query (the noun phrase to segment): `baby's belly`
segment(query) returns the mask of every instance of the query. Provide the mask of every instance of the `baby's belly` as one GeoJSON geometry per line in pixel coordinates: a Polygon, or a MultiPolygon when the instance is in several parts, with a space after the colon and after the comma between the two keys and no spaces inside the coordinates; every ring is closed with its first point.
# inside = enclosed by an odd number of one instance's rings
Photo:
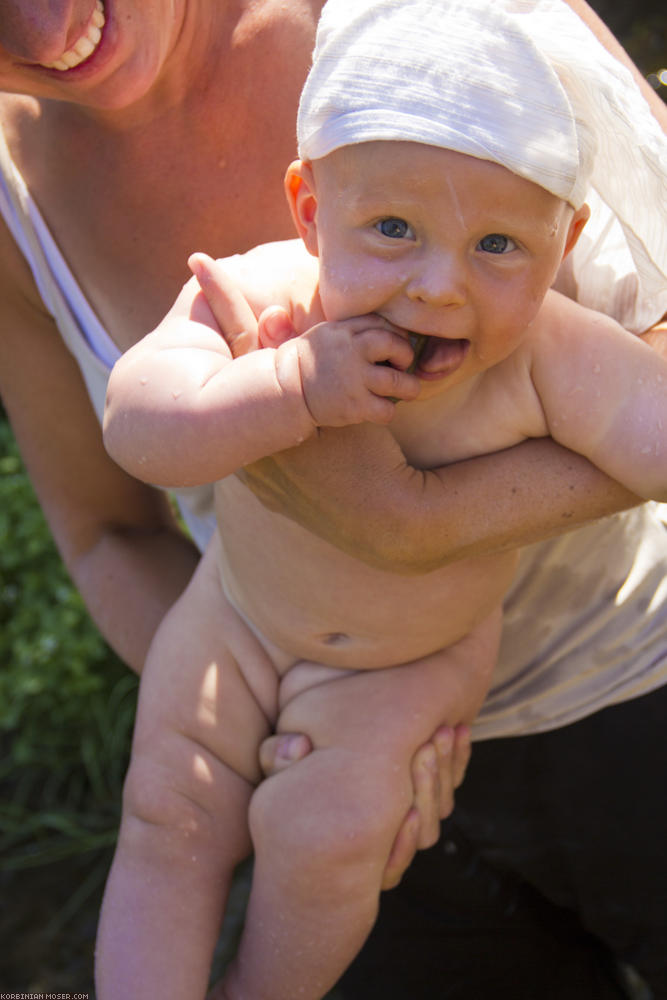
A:
{"type": "Polygon", "coordinates": [[[421,576],[405,576],[384,572],[361,563],[282,516],[266,510],[238,480],[231,477],[218,486],[216,495],[220,542],[220,572],[227,597],[258,634],[281,674],[300,658],[349,669],[372,669],[404,663],[449,645],[463,637],[500,602],[512,578],[516,556],[510,554],[467,560],[421,576]]]}

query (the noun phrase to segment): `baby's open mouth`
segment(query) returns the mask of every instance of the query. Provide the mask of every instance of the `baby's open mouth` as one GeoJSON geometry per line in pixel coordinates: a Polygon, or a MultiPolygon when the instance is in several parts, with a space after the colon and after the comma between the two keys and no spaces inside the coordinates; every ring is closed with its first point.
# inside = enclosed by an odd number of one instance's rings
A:
{"type": "Polygon", "coordinates": [[[410,343],[413,348],[413,359],[407,371],[412,374],[416,369],[426,344],[429,339],[427,335],[422,334],[410,333],[409,336],[410,343]]]}
{"type": "Polygon", "coordinates": [[[462,363],[469,349],[470,341],[462,338],[450,339],[420,334],[410,334],[410,339],[414,346],[414,358],[409,371],[417,373],[421,377],[442,377],[455,371],[462,363]]]}
{"type": "Polygon", "coordinates": [[[42,64],[47,68],[51,68],[63,72],[78,66],[93,54],[100,42],[105,21],[104,8],[102,0],[96,0],[95,8],[84,32],[73,47],[64,52],[55,60],[48,64],[42,64]]]}

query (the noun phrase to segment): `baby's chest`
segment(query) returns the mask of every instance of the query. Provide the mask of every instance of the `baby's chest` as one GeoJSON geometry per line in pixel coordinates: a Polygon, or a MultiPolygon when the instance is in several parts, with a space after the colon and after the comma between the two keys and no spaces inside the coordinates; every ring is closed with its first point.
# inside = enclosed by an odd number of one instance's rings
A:
{"type": "Polygon", "coordinates": [[[398,407],[390,428],[409,463],[418,468],[434,468],[508,448],[530,437],[543,436],[547,433],[540,404],[531,385],[518,385],[498,377],[487,379],[465,398],[452,402],[446,393],[424,404],[419,403],[398,407]]]}
{"type": "Polygon", "coordinates": [[[471,409],[471,412],[435,414],[432,419],[403,421],[391,429],[409,464],[417,468],[435,468],[480,455],[501,450],[512,446],[525,438],[519,433],[510,414],[499,413],[492,416],[471,409]]]}

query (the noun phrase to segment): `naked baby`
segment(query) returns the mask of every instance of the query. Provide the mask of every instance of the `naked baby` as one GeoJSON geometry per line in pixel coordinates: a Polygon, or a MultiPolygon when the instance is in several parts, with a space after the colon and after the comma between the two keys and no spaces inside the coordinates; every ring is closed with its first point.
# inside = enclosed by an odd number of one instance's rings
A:
{"type": "MultiPolygon", "coordinates": [[[[465,693],[466,664],[482,662],[490,677],[501,625],[501,603],[516,564],[513,552],[470,560],[420,576],[376,570],[263,507],[235,474],[243,465],[313,438],[321,427],[386,424],[418,476],[465,457],[503,449],[529,437],[552,436],[643,497],[667,501],[667,364],[617,322],[561,296],[550,287],[590,216],[586,194],[599,175],[595,136],[576,90],[567,91],[576,44],[551,52],[549,38],[563,38],[576,18],[564,5],[533,3],[514,15],[509,3],[330,0],[323,13],[311,74],[303,91],[298,124],[300,158],[287,169],[286,192],[299,235],[313,259],[312,279],[277,285],[270,261],[295,248],[260,247],[229,265],[255,313],[276,305],[288,313],[298,335],[278,344],[260,322],[261,349],[234,359],[196,282],[189,282],[164,322],[118,362],[109,385],[104,441],[113,457],[135,477],[173,487],[216,481],[217,532],[190,586],[156,635],[144,672],[119,842],[100,923],[97,977],[99,998],[202,998],[233,867],[253,848],[256,859],[248,916],[239,951],[216,997],[262,1000],[323,997],[355,955],[374,922],[384,864],[412,797],[409,760],[456,704],[457,719],[473,719],[484,692],[465,693]],[[481,35],[493,38],[499,59],[532,68],[540,95],[511,93],[507,81],[477,85],[469,56],[481,35]],[[308,733],[315,749],[307,758],[261,784],[257,748],[279,717],[283,731],[308,733]]],[[[600,53],[588,35],[584,63],[600,53]]]]}

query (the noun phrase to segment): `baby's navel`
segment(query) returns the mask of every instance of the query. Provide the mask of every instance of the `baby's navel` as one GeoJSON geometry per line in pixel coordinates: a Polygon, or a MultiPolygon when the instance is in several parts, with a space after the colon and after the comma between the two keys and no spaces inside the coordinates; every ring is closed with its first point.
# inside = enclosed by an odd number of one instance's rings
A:
{"type": "Polygon", "coordinates": [[[334,632],[326,634],[321,638],[326,645],[336,645],[344,643],[350,640],[350,636],[348,634],[339,632],[334,632]]]}

